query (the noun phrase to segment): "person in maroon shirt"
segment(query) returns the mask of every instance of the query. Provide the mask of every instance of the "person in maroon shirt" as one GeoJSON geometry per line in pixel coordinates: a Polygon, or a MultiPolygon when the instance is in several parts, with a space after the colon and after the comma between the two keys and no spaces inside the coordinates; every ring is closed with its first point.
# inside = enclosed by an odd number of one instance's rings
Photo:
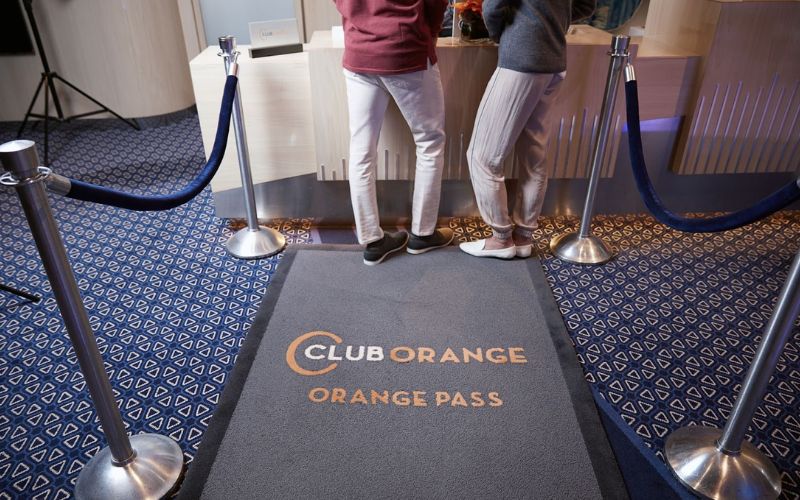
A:
{"type": "Polygon", "coordinates": [[[350,135],[349,181],[359,243],[365,245],[364,264],[377,265],[387,256],[406,247],[409,253],[416,254],[449,245],[454,237],[450,229],[436,229],[440,199],[445,140],[443,91],[436,56],[436,40],[448,0],[333,0],[343,19],[345,43],[343,63],[347,89],[350,135]],[[380,227],[376,193],[377,145],[384,117],[390,98],[395,101],[409,126],[416,144],[416,170],[412,208],[411,236],[404,232],[386,233],[380,227]]]}

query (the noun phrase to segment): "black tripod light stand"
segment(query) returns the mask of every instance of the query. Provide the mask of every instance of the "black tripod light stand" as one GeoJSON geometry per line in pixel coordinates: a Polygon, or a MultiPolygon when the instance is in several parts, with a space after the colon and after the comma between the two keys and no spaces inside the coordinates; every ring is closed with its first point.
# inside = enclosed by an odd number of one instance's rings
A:
{"type": "Polygon", "coordinates": [[[18,289],[0,283],[0,291],[8,292],[12,294],[26,299],[35,303],[38,303],[41,299],[41,297],[18,289]]]}
{"type": "Polygon", "coordinates": [[[39,83],[17,134],[17,138],[21,137],[30,117],[39,118],[44,121],[44,165],[49,165],[48,150],[49,120],[54,120],[60,123],[76,119],[107,112],[137,130],[141,130],[136,121],[126,119],[59,75],[50,68],[35,19],[32,5],[34,0],[23,0],[24,7],[34,38],[43,68],[39,83]],[[100,109],[93,111],[65,117],[54,83],[57,80],[69,87],[97,105],[100,109]],[[43,87],[44,87],[44,114],[32,113],[33,108],[43,87]],[[50,116],[49,104],[51,96],[57,116],[50,116]]]}

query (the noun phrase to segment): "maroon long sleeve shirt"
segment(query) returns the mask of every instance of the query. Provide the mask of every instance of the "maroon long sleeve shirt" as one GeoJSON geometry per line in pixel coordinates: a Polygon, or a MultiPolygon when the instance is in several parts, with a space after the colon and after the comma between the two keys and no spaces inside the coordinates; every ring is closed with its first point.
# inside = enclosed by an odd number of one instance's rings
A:
{"type": "Polygon", "coordinates": [[[345,49],[342,66],[353,72],[375,74],[401,74],[427,69],[428,61],[435,65],[437,60],[435,51],[436,39],[442,23],[447,0],[333,0],[343,19],[343,27],[345,39],[345,49]]]}

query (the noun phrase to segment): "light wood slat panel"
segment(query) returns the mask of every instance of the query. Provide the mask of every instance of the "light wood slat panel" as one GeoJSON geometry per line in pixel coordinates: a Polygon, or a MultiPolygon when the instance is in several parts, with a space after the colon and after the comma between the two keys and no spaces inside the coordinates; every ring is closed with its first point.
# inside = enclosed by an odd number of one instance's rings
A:
{"type": "Polygon", "coordinates": [[[349,140],[348,132],[347,95],[341,65],[330,63],[329,59],[341,58],[344,49],[333,49],[328,53],[311,49],[308,53],[310,84],[313,123],[310,124],[313,130],[316,155],[315,162],[319,180],[333,180],[333,172],[338,171],[337,179],[341,179],[340,161],[348,158],[349,140]]]}
{"type": "Polygon", "coordinates": [[[800,34],[796,28],[800,21],[800,5],[796,2],[723,3],[698,86],[697,103],[679,141],[680,161],[677,171],[684,174],[753,173],[796,171],[799,165],[788,160],[794,145],[800,142],[800,131],[795,120],[800,104],[798,85],[800,78],[800,60],[797,49],[800,45],[800,34]]]}
{"type": "Polygon", "coordinates": [[[682,49],[688,54],[700,55],[707,54],[714,39],[715,31],[720,13],[722,8],[722,4],[706,0],[650,0],[645,27],[645,36],[642,49],[644,55],[650,55],[650,43],[682,49]]]}
{"type": "Polygon", "coordinates": [[[643,56],[641,49],[634,62],[641,104],[640,109],[640,119],[644,121],[656,118],[686,116],[692,109],[692,104],[691,98],[693,83],[697,76],[701,59],[697,56],[643,56]]]}
{"type": "MultiPolygon", "coordinates": [[[[551,177],[587,177],[609,61],[607,53],[611,38],[608,34],[586,27],[579,27],[569,37],[568,55],[570,68],[551,115],[551,139],[548,144],[546,164],[551,177]]],[[[466,155],[477,109],[489,78],[496,67],[497,50],[495,45],[473,45],[442,38],[438,46],[439,66],[445,91],[446,135],[444,179],[469,179],[466,155]]],[[[318,174],[319,180],[333,180],[331,165],[340,165],[348,157],[348,140],[346,92],[341,66],[342,47],[334,47],[327,32],[317,32],[310,45],[310,68],[318,174]]],[[[412,136],[395,103],[390,103],[379,140],[377,179],[382,180],[413,180],[415,156],[412,136]]],[[[603,176],[612,176],[624,117],[615,119],[617,126],[613,128],[603,168],[603,176]]],[[[651,114],[678,108],[675,101],[681,93],[667,84],[669,94],[651,114]]],[[[672,85],[680,85],[684,74],[693,68],[685,59],[672,66],[680,70],[670,72],[672,85]]],[[[506,175],[513,178],[516,174],[515,158],[512,153],[504,165],[506,175]]],[[[621,117],[624,107],[624,93],[620,86],[614,117],[621,117]]],[[[630,49],[635,58],[636,45],[630,49]]],[[[653,92],[660,95],[661,89],[655,88],[653,92]]],[[[340,171],[335,179],[342,180],[340,171]]]]}

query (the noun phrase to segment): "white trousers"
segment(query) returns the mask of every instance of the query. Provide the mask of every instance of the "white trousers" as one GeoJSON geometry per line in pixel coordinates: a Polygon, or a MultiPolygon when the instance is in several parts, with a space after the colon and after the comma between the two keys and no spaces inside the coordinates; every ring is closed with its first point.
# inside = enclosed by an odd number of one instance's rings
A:
{"type": "Polygon", "coordinates": [[[437,220],[440,200],[445,141],[444,122],[444,99],[438,66],[434,65],[423,71],[391,76],[355,73],[344,69],[348,99],[350,135],[349,181],[359,243],[366,244],[381,239],[384,233],[380,227],[376,190],[378,159],[377,145],[389,99],[393,98],[411,130],[416,146],[416,169],[412,207],[412,232],[418,236],[433,235],[437,220]]]}
{"type": "Polygon", "coordinates": [[[537,220],[541,210],[547,185],[547,173],[545,169],[545,157],[549,126],[547,116],[566,73],[552,74],[524,73],[498,67],[489,82],[478,110],[467,157],[473,187],[481,216],[498,236],[507,237],[515,226],[528,233],[537,227],[537,220]],[[515,148],[519,174],[512,221],[509,215],[503,164],[511,151],[515,148]]]}

